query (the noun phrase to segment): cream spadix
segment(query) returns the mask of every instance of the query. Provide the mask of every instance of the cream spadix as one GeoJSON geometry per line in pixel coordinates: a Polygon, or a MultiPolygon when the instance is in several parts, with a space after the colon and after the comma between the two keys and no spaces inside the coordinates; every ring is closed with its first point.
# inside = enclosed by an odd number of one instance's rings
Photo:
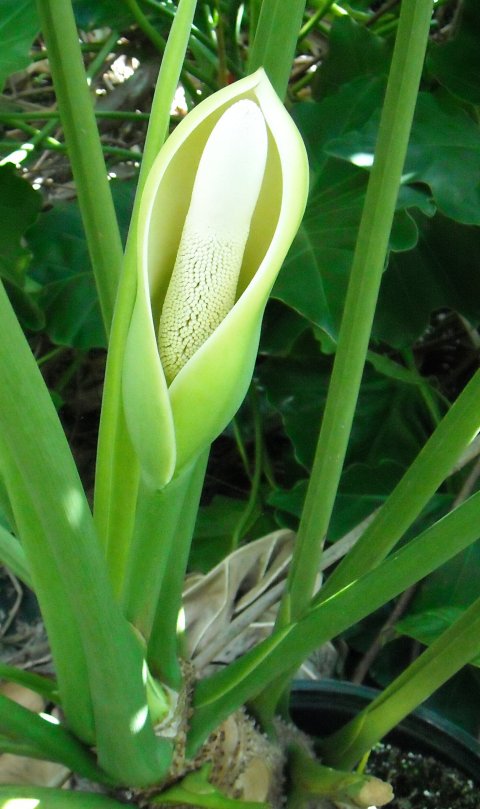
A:
{"type": "Polygon", "coordinates": [[[207,142],[200,161],[174,267],[161,314],[158,340],[161,359],[167,380],[171,382],[178,372],[219,325],[234,305],[241,266],[251,221],[260,192],[267,158],[267,132],[264,118],[257,104],[246,99],[237,102],[226,111],[215,126],[207,142]]]}
{"type": "Polygon", "coordinates": [[[161,488],[199,456],[232,419],[248,388],[256,359],[263,312],[271,289],[303,216],[308,188],[308,168],[305,150],[296,127],[272,88],[263,69],[210,96],[185,117],[161,149],[151,169],[142,195],[137,228],[138,259],[137,290],[126,347],[124,366],[124,409],[129,432],[145,478],[155,487],[161,488]]]}

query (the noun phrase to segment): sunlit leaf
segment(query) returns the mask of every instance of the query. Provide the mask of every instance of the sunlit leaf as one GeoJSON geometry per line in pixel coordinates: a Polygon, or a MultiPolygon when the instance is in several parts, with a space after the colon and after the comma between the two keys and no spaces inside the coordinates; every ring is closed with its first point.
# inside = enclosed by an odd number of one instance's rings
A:
{"type": "MultiPolygon", "coordinates": [[[[480,141],[478,124],[468,116],[461,107],[443,107],[432,94],[419,93],[404,171],[404,183],[425,183],[431,190],[436,204],[442,213],[464,224],[480,224],[480,185],[478,181],[480,170],[480,141]]],[[[377,111],[365,126],[355,129],[329,143],[326,147],[327,152],[357,165],[368,165],[368,160],[373,154],[378,130],[379,116],[377,111]]]]}

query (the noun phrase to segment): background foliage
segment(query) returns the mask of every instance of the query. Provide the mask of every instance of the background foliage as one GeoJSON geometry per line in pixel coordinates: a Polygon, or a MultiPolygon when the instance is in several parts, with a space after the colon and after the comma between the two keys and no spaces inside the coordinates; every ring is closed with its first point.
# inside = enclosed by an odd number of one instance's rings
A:
{"type": "MultiPolygon", "coordinates": [[[[192,566],[205,572],[237,544],[281,525],[297,525],[321,416],[376,134],[398,15],[398,3],[317,1],[308,4],[286,101],[305,140],[311,165],[311,190],[305,218],[276,285],[267,311],[255,379],[243,408],[212,451],[205,498],[197,525],[192,566]]],[[[476,0],[438,0],[432,26],[431,37],[395,219],[360,400],[329,541],[337,540],[380,505],[478,365],[480,309],[480,90],[480,9],[476,0]]],[[[33,0],[3,0],[0,24],[0,214],[0,274],[54,395],[87,479],[98,405],[105,338],[82,226],[55,108],[48,66],[33,0]],[[88,434],[80,428],[87,415],[88,434]]],[[[74,3],[119,218],[125,238],[155,74],[175,7],[173,0],[78,0],[74,3]]],[[[475,545],[421,584],[391,620],[394,604],[348,634],[336,673],[351,677],[368,654],[370,680],[385,683],[480,594],[477,571],[479,548],[475,545]]],[[[258,1],[200,0],[176,109],[172,110],[172,125],[190,106],[245,72],[250,36],[258,18],[258,1]]],[[[479,713],[472,709],[472,693],[478,697],[478,671],[465,670],[434,698],[445,710],[472,729],[478,725],[479,713]]],[[[452,476],[421,521],[428,523],[477,486],[479,469],[474,461],[452,476]]]]}

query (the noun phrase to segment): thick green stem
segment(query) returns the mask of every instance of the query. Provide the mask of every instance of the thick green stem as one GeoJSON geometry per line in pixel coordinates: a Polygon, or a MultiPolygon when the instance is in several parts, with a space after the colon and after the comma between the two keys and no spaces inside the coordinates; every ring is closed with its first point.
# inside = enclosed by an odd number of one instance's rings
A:
{"type": "Polygon", "coordinates": [[[117,594],[121,592],[133,526],[138,483],[138,463],[128,435],[122,404],[122,375],[124,350],[134,303],[136,286],[137,241],[136,235],[138,211],[142,191],[151,166],[168,133],[171,105],[177,86],[197,0],[181,0],[172,27],[161,66],[154,97],[131,223],[112,331],[106,373],[97,458],[95,497],[95,520],[99,534],[105,546],[113,585],[117,594]]]}
{"type": "Polygon", "coordinates": [[[185,575],[205,474],[209,451],[208,449],[197,460],[187,473],[180,517],[177,523],[174,541],[170,545],[166,569],[156,609],[151,635],[148,643],[147,660],[152,672],[163,682],[175,689],[180,689],[182,677],[179,661],[183,629],[179,621],[185,575]]]}
{"type": "Polygon", "coordinates": [[[110,779],[96,765],[94,756],[76,739],[65,728],[53,723],[4,696],[0,695],[0,734],[14,742],[19,740],[31,746],[31,751],[36,758],[45,759],[62,763],[83,776],[104,783],[108,783],[110,779]]]}
{"type": "Polygon", "coordinates": [[[349,768],[353,767],[372,747],[413,710],[423,702],[458,671],[480,653],[480,599],[478,599],[423,654],[398,677],[363,711],[351,722],[327,739],[322,746],[322,755],[331,765],[349,768]]]}
{"type": "Polygon", "coordinates": [[[96,281],[106,332],[109,333],[122,258],[122,245],[94,114],[92,101],[86,77],[71,3],[66,0],[37,0],[42,30],[47,46],[51,70],[61,119],[69,154],[88,246],[96,281]]]}
{"type": "Polygon", "coordinates": [[[357,400],[380,283],[387,253],[388,243],[424,58],[432,9],[432,0],[403,0],[399,28],[395,46],[380,125],[379,135],[356,246],[332,375],[310,482],[300,524],[297,542],[288,582],[287,593],[293,618],[302,613],[312,596],[324,539],[327,531],[342,469],[357,400]]]}
{"type": "Polygon", "coordinates": [[[480,428],[480,414],[478,404],[480,396],[480,369],[474,375],[438,426],[358,542],[329,578],[319,594],[318,600],[323,600],[369,570],[382,561],[418,516],[438,488],[450,473],[455,463],[471,442],[480,428]]]}
{"type": "Polygon", "coordinates": [[[299,746],[294,746],[290,753],[289,760],[289,780],[291,785],[289,797],[287,803],[287,809],[293,809],[303,807],[314,802],[320,798],[328,798],[332,801],[338,803],[342,802],[362,809],[369,809],[373,806],[379,807],[391,801],[394,796],[390,785],[372,776],[357,772],[342,771],[324,766],[317,760],[312,759],[310,755],[299,746]]]}
{"type": "Polygon", "coordinates": [[[50,396],[6,295],[0,284],[0,319],[4,331],[0,345],[0,467],[11,501],[20,537],[25,549],[55,655],[63,704],[69,722],[83,738],[91,739],[93,723],[99,760],[104,769],[118,781],[142,786],[162,779],[170,763],[170,744],[155,736],[146,705],[146,695],[143,677],[144,660],[140,646],[113,597],[88,504],[61,425],[50,396]]]}
{"type": "Polygon", "coordinates": [[[247,72],[251,73],[260,67],[264,68],[272,85],[281,99],[285,98],[300,28],[302,23],[306,0],[263,0],[261,7],[253,45],[250,53],[247,72]]]}
{"type": "Polygon", "coordinates": [[[169,562],[172,558],[171,551],[178,556],[176,531],[190,482],[191,475],[189,470],[169,483],[163,490],[152,490],[142,479],[139,488],[135,524],[128,562],[123,595],[123,610],[127,618],[139,631],[145,639],[149,639],[157,603],[169,562]]]}
{"type": "MultiPolygon", "coordinates": [[[[6,444],[0,434],[0,467],[8,485],[17,530],[21,539],[34,590],[38,599],[48,635],[60,691],[61,700],[69,726],[79,738],[92,743],[94,739],[93,708],[89,684],[88,669],[77,618],[65,591],[65,587],[46,539],[37,510],[32,506],[25,484],[6,444]]],[[[59,453],[58,465],[64,474],[62,459],[59,453]]],[[[3,420],[0,413],[0,425],[3,420]]]]}
{"type": "Polygon", "coordinates": [[[332,5],[334,5],[334,0],[325,0],[324,4],[319,6],[319,8],[314,12],[303,26],[300,31],[299,39],[301,39],[308,35],[312,29],[314,29],[320,22],[328,13],[332,5]]]}

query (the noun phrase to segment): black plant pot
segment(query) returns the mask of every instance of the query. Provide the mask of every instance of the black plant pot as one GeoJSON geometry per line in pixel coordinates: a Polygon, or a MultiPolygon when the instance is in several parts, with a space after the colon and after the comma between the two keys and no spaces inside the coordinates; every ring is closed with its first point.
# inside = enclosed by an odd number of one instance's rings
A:
{"type": "MultiPolygon", "coordinates": [[[[404,720],[387,736],[386,741],[402,749],[432,756],[438,760],[456,768],[480,785],[480,743],[471,735],[429,709],[419,708],[404,720]]],[[[332,680],[323,680],[318,682],[296,681],[291,697],[291,710],[292,718],[296,725],[313,737],[324,737],[335,731],[367,706],[378,693],[375,689],[332,680]]]]}

